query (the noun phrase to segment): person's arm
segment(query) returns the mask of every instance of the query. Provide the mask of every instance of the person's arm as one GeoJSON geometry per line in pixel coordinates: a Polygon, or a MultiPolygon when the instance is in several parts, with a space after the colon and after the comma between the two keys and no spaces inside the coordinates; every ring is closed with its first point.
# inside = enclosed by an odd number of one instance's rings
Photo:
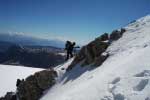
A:
{"type": "Polygon", "coordinates": [[[74,48],[81,48],[79,46],[75,46],[74,48]]]}

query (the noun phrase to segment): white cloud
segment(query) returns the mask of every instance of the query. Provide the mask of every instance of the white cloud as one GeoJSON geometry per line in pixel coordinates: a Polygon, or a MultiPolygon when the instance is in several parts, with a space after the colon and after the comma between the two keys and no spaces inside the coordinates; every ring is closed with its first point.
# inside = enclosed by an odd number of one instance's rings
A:
{"type": "Polygon", "coordinates": [[[14,35],[25,35],[25,33],[23,32],[17,32],[9,31],[5,34],[14,35]]]}

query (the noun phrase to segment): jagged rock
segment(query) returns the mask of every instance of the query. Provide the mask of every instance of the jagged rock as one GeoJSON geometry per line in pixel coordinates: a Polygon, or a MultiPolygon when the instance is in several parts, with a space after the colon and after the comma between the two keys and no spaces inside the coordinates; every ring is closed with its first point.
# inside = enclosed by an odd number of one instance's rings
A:
{"type": "Polygon", "coordinates": [[[26,78],[26,80],[21,82],[18,87],[17,90],[17,95],[19,99],[20,100],[38,100],[46,89],[50,88],[51,86],[55,84],[55,78],[57,75],[57,73],[55,71],[51,70],[43,70],[45,71],[41,71],[36,73],[35,74],[30,76],[26,78]]]}
{"type": "Polygon", "coordinates": [[[104,41],[109,40],[109,36],[108,33],[106,33],[102,34],[100,37],[96,38],[100,40],[100,41],[104,41]]]}
{"type": "Polygon", "coordinates": [[[109,54],[104,55],[101,53],[105,52],[108,47],[112,41],[119,39],[123,34],[126,30],[123,28],[121,28],[119,32],[119,30],[114,30],[110,35],[109,37],[108,33],[105,33],[101,35],[101,36],[97,38],[93,41],[91,42],[87,45],[82,47],[78,54],[76,56],[73,61],[67,69],[67,71],[71,70],[75,65],[81,62],[82,63],[81,66],[89,65],[90,64],[95,64],[93,65],[98,66],[100,65],[108,58],[109,54]]]}
{"type": "Polygon", "coordinates": [[[119,39],[121,36],[120,31],[116,30],[114,30],[110,35],[110,39],[111,41],[119,39]]]}
{"type": "MultiPolygon", "coordinates": [[[[91,42],[87,45],[81,48],[80,52],[77,54],[74,60],[68,68],[67,70],[69,70],[73,68],[74,66],[82,61],[83,61],[81,65],[83,66],[94,63],[97,65],[98,65],[98,61],[98,57],[99,59],[99,60],[103,60],[104,58],[105,57],[100,57],[103,52],[105,52],[105,51],[109,45],[109,42],[105,41],[101,41],[103,40],[107,40],[107,38],[101,38],[106,36],[106,34],[105,34],[103,35],[101,36],[103,37],[97,38],[93,41],[91,42]]],[[[99,62],[103,62],[101,61],[99,61],[99,62]]],[[[100,64],[102,63],[99,63],[99,65],[100,64]]]]}
{"type": "Polygon", "coordinates": [[[126,29],[125,28],[121,28],[121,33],[120,31],[121,37],[125,31],[126,33],[126,29]]]}
{"type": "Polygon", "coordinates": [[[109,45],[109,43],[108,42],[104,42],[96,40],[92,42],[88,45],[87,46],[85,52],[86,57],[85,55],[85,62],[84,60],[83,65],[87,65],[93,63],[97,57],[98,57],[106,50],[109,45]]]}
{"type": "Polygon", "coordinates": [[[7,92],[7,94],[3,97],[0,98],[0,100],[17,100],[16,94],[13,92],[7,92]]]}
{"type": "Polygon", "coordinates": [[[101,65],[109,56],[109,54],[105,53],[107,54],[101,54],[101,56],[97,57],[95,60],[94,65],[97,66],[101,65]]]}
{"type": "Polygon", "coordinates": [[[114,30],[110,35],[110,41],[118,40],[123,34],[126,30],[123,28],[122,27],[120,31],[118,30],[114,30]]]}
{"type": "Polygon", "coordinates": [[[44,90],[48,88],[54,84],[55,84],[55,78],[57,75],[58,74],[54,71],[49,72],[51,71],[42,71],[37,73],[36,72],[35,77],[37,81],[37,85],[38,85],[40,89],[44,90]]]}

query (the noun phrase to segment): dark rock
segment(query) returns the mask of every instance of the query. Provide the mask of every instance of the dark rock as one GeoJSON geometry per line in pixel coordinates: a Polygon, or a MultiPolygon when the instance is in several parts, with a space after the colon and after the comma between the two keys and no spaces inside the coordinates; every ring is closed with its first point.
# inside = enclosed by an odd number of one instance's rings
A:
{"type": "Polygon", "coordinates": [[[7,92],[7,94],[3,97],[0,98],[0,100],[17,100],[16,94],[13,92],[7,92]]]}
{"type": "MultiPolygon", "coordinates": [[[[82,65],[81,63],[82,66],[88,65],[94,63],[96,63],[97,66],[98,64],[97,62],[98,58],[102,58],[98,60],[100,60],[105,59],[102,57],[100,57],[103,52],[105,52],[105,51],[109,45],[109,42],[105,42],[101,41],[101,40],[100,38],[96,38],[95,40],[91,42],[87,45],[81,48],[80,52],[77,54],[74,60],[68,68],[67,70],[71,70],[74,66],[82,61],[82,65]]],[[[101,62],[103,61],[99,61],[101,62]]]]}
{"type": "Polygon", "coordinates": [[[61,68],[61,70],[65,70],[65,68],[61,68]]]}
{"type": "Polygon", "coordinates": [[[0,100],[5,100],[4,97],[0,97],[0,100]]]}
{"type": "Polygon", "coordinates": [[[125,28],[121,28],[121,33],[120,31],[121,37],[125,31],[126,33],[126,29],[125,28]]]}
{"type": "Polygon", "coordinates": [[[93,65],[98,66],[102,64],[109,56],[109,54],[104,55],[101,53],[104,53],[112,41],[118,40],[123,34],[123,33],[127,31],[123,28],[121,28],[119,32],[119,30],[114,30],[110,35],[109,37],[108,33],[104,33],[104,34],[97,38],[93,41],[91,42],[87,45],[82,47],[81,49],[74,59],[70,65],[67,69],[67,71],[71,70],[75,65],[81,63],[81,66],[89,65],[90,64],[95,64],[93,65]]]}
{"type": "Polygon", "coordinates": [[[110,35],[110,39],[111,41],[116,40],[118,40],[121,36],[120,31],[116,30],[114,30],[110,35]]]}
{"type": "Polygon", "coordinates": [[[45,90],[49,88],[53,85],[55,84],[55,78],[57,75],[55,71],[51,70],[46,70],[38,72],[33,75],[30,76],[26,78],[26,80],[21,82],[19,86],[17,88],[17,95],[19,99],[20,100],[38,100],[42,95],[45,90]]]}
{"type": "Polygon", "coordinates": [[[110,35],[110,41],[118,40],[123,34],[125,32],[126,32],[125,28],[121,28],[120,32],[119,30],[114,30],[110,35]]]}
{"type": "Polygon", "coordinates": [[[96,58],[95,61],[94,65],[97,66],[101,65],[109,56],[109,54],[105,54],[107,55],[102,55],[96,58]]]}
{"type": "Polygon", "coordinates": [[[54,71],[49,72],[51,71],[45,71],[47,70],[39,72],[34,75],[37,81],[37,84],[40,89],[45,90],[52,86],[54,83],[55,85],[55,78],[57,75],[58,74],[54,71]]]}
{"type": "Polygon", "coordinates": [[[109,36],[108,33],[106,33],[102,34],[100,37],[96,38],[100,40],[100,41],[104,41],[109,40],[109,36]]]}
{"type": "Polygon", "coordinates": [[[104,51],[105,53],[105,51],[109,45],[107,42],[103,42],[96,40],[94,41],[88,45],[87,46],[86,50],[85,51],[85,56],[86,54],[85,58],[85,62],[84,60],[83,65],[87,65],[93,63],[97,57],[99,57],[104,51]]]}

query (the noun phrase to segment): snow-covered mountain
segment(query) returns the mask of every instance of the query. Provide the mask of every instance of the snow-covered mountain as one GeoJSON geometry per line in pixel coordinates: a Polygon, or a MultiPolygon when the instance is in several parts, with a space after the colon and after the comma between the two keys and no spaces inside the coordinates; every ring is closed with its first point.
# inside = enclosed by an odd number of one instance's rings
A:
{"type": "Polygon", "coordinates": [[[0,65],[0,97],[5,95],[7,92],[12,91],[16,91],[16,83],[17,79],[23,79],[30,75],[35,73],[35,72],[43,70],[44,69],[35,68],[31,68],[20,66],[4,65],[0,65]]]}
{"type": "Polygon", "coordinates": [[[8,42],[17,44],[26,45],[31,45],[46,46],[60,47],[63,48],[64,46],[64,41],[63,41],[56,39],[51,40],[53,39],[51,39],[47,40],[49,39],[44,39],[35,37],[22,34],[13,33],[9,34],[11,33],[0,33],[0,41],[8,42]]]}
{"type": "Polygon", "coordinates": [[[43,100],[150,100],[150,15],[144,16],[146,17],[141,18],[125,27],[126,31],[123,35],[119,40],[115,41],[107,48],[106,52],[108,52],[110,56],[105,61],[102,65],[93,69],[93,66],[88,65],[90,66],[81,67],[80,64],[76,65],[73,69],[68,72],[61,69],[67,69],[67,68],[71,63],[73,59],[70,60],[64,64],[59,66],[54,69],[58,72],[58,76],[57,83],[40,99],[43,100]]]}

